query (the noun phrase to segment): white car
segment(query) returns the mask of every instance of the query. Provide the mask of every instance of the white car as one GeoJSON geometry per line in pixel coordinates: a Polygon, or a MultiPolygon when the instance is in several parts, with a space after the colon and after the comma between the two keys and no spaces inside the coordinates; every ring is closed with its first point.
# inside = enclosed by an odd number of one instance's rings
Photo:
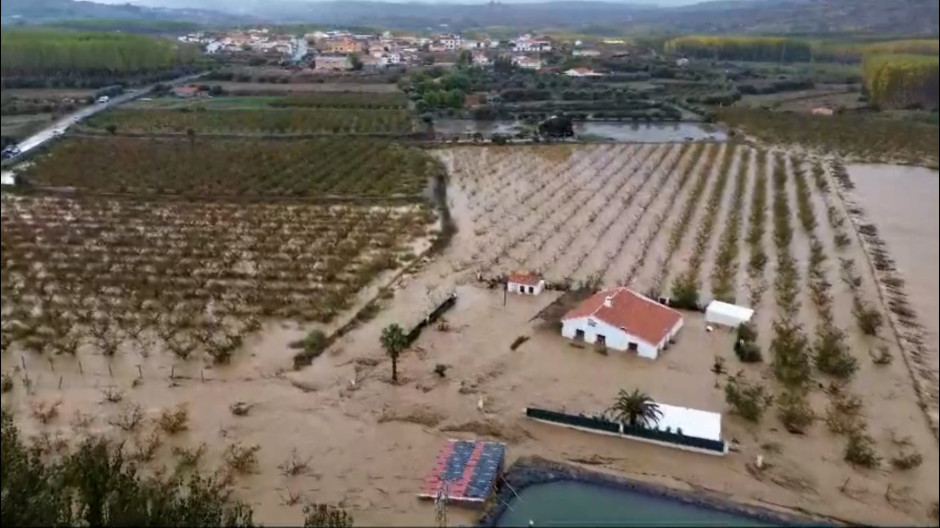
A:
{"type": "Polygon", "coordinates": [[[110,98],[106,95],[102,95],[97,99],[97,103],[101,104],[106,103],[108,102],[110,98]]]}

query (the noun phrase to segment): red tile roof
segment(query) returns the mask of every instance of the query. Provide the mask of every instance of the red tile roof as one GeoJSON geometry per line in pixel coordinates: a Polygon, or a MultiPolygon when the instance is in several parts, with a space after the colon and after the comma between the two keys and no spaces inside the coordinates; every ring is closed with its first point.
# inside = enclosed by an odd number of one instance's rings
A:
{"type": "Polygon", "coordinates": [[[683,316],[679,312],[624,287],[619,287],[598,292],[564,315],[562,321],[589,316],[621,329],[654,345],[659,343],[683,316]],[[611,297],[611,307],[604,306],[606,297],[611,297]]]}
{"type": "Polygon", "coordinates": [[[508,282],[532,286],[537,286],[542,279],[541,276],[533,272],[514,272],[509,275],[508,282]]]}

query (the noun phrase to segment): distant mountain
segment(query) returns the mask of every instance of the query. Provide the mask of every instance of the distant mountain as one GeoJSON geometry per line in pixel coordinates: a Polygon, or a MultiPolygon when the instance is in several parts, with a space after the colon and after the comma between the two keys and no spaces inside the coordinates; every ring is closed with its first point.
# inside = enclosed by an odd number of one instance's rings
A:
{"type": "Polygon", "coordinates": [[[108,19],[117,20],[163,20],[182,21],[198,24],[214,24],[235,23],[246,19],[229,13],[196,8],[187,8],[173,9],[158,7],[147,7],[129,4],[105,4],[88,1],[58,0],[4,0],[0,5],[0,15],[3,25],[29,24],[56,21],[108,19]]]}
{"type": "Polygon", "coordinates": [[[400,2],[356,0],[305,1],[298,0],[140,0],[150,2],[194,2],[220,10],[286,22],[302,22],[335,25],[373,26],[415,30],[446,26],[455,30],[497,26],[525,28],[566,28],[575,30],[589,26],[609,28],[616,32],[645,29],[679,33],[800,33],[805,34],[859,32],[887,34],[938,35],[938,0],[722,0],[675,7],[659,7],[648,3],[583,0],[540,1],[519,3],[490,2],[486,3],[400,2]]]}
{"type": "Polygon", "coordinates": [[[575,31],[589,29],[600,34],[617,34],[645,30],[670,33],[701,33],[720,34],[739,33],[806,34],[869,33],[903,35],[938,35],[938,0],[722,0],[675,7],[658,7],[645,0],[633,0],[638,3],[586,0],[469,3],[433,2],[428,3],[357,0],[306,1],[302,0],[133,0],[151,7],[127,4],[102,4],[85,1],[59,0],[3,0],[1,13],[6,24],[12,19],[109,18],[146,17],[218,22],[225,15],[242,21],[247,18],[283,23],[300,23],[342,26],[369,26],[410,30],[443,29],[462,30],[497,26],[524,29],[558,28],[575,31]]]}

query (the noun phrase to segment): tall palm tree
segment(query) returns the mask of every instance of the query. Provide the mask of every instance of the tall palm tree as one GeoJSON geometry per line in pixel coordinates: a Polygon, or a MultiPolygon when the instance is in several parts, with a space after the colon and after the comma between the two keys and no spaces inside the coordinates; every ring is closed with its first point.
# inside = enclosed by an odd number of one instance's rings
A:
{"type": "Polygon", "coordinates": [[[383,329],[380,341],[392,361],[392,380],[397,383],[397,360],[400,354],[407,346],[407,337],[399,324],[392,324],[383,329]]]}
{"type": "Polygon", "coordinates": [[[659,407],[650,396],[635,389],[630,394],[622,389],[618,393],[616,400],[609,410],[619,422],[635,426],[639,424],[644,425],[656,425],[662,417],[662,412],[659,407]]]}

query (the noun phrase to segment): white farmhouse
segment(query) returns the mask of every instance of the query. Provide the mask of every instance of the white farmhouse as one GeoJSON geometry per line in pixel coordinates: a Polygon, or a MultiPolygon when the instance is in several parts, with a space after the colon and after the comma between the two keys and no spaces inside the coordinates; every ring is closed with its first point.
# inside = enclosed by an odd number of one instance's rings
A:
{"type": "Polygon", "coordinates": [[[608,348],[622,351],[631,350],[636,351],[641,358],[656,359],[675,337],[683,323],[682,315],[677,311],[624,287],[619,287],[600,291],[566,314],[562,319],[562,333],[564,337],[602,345],[608,348]]]}
{"type": "Polygon", "coordinates": [[[705,322],[709,324],[716,324],[736,328],[745,323],[749,322],[753,316],[755,310],[745,307],[715,300],[708,304],[705,314],[705,322]]]}
{"type": "Polygon", "coordinates": [[[507,291],[515,293],[537,295],[542,292],[545,286],[545,281],[538,274],[530,272],[515,272],[509,275],[507,282],[507,291]]]}

